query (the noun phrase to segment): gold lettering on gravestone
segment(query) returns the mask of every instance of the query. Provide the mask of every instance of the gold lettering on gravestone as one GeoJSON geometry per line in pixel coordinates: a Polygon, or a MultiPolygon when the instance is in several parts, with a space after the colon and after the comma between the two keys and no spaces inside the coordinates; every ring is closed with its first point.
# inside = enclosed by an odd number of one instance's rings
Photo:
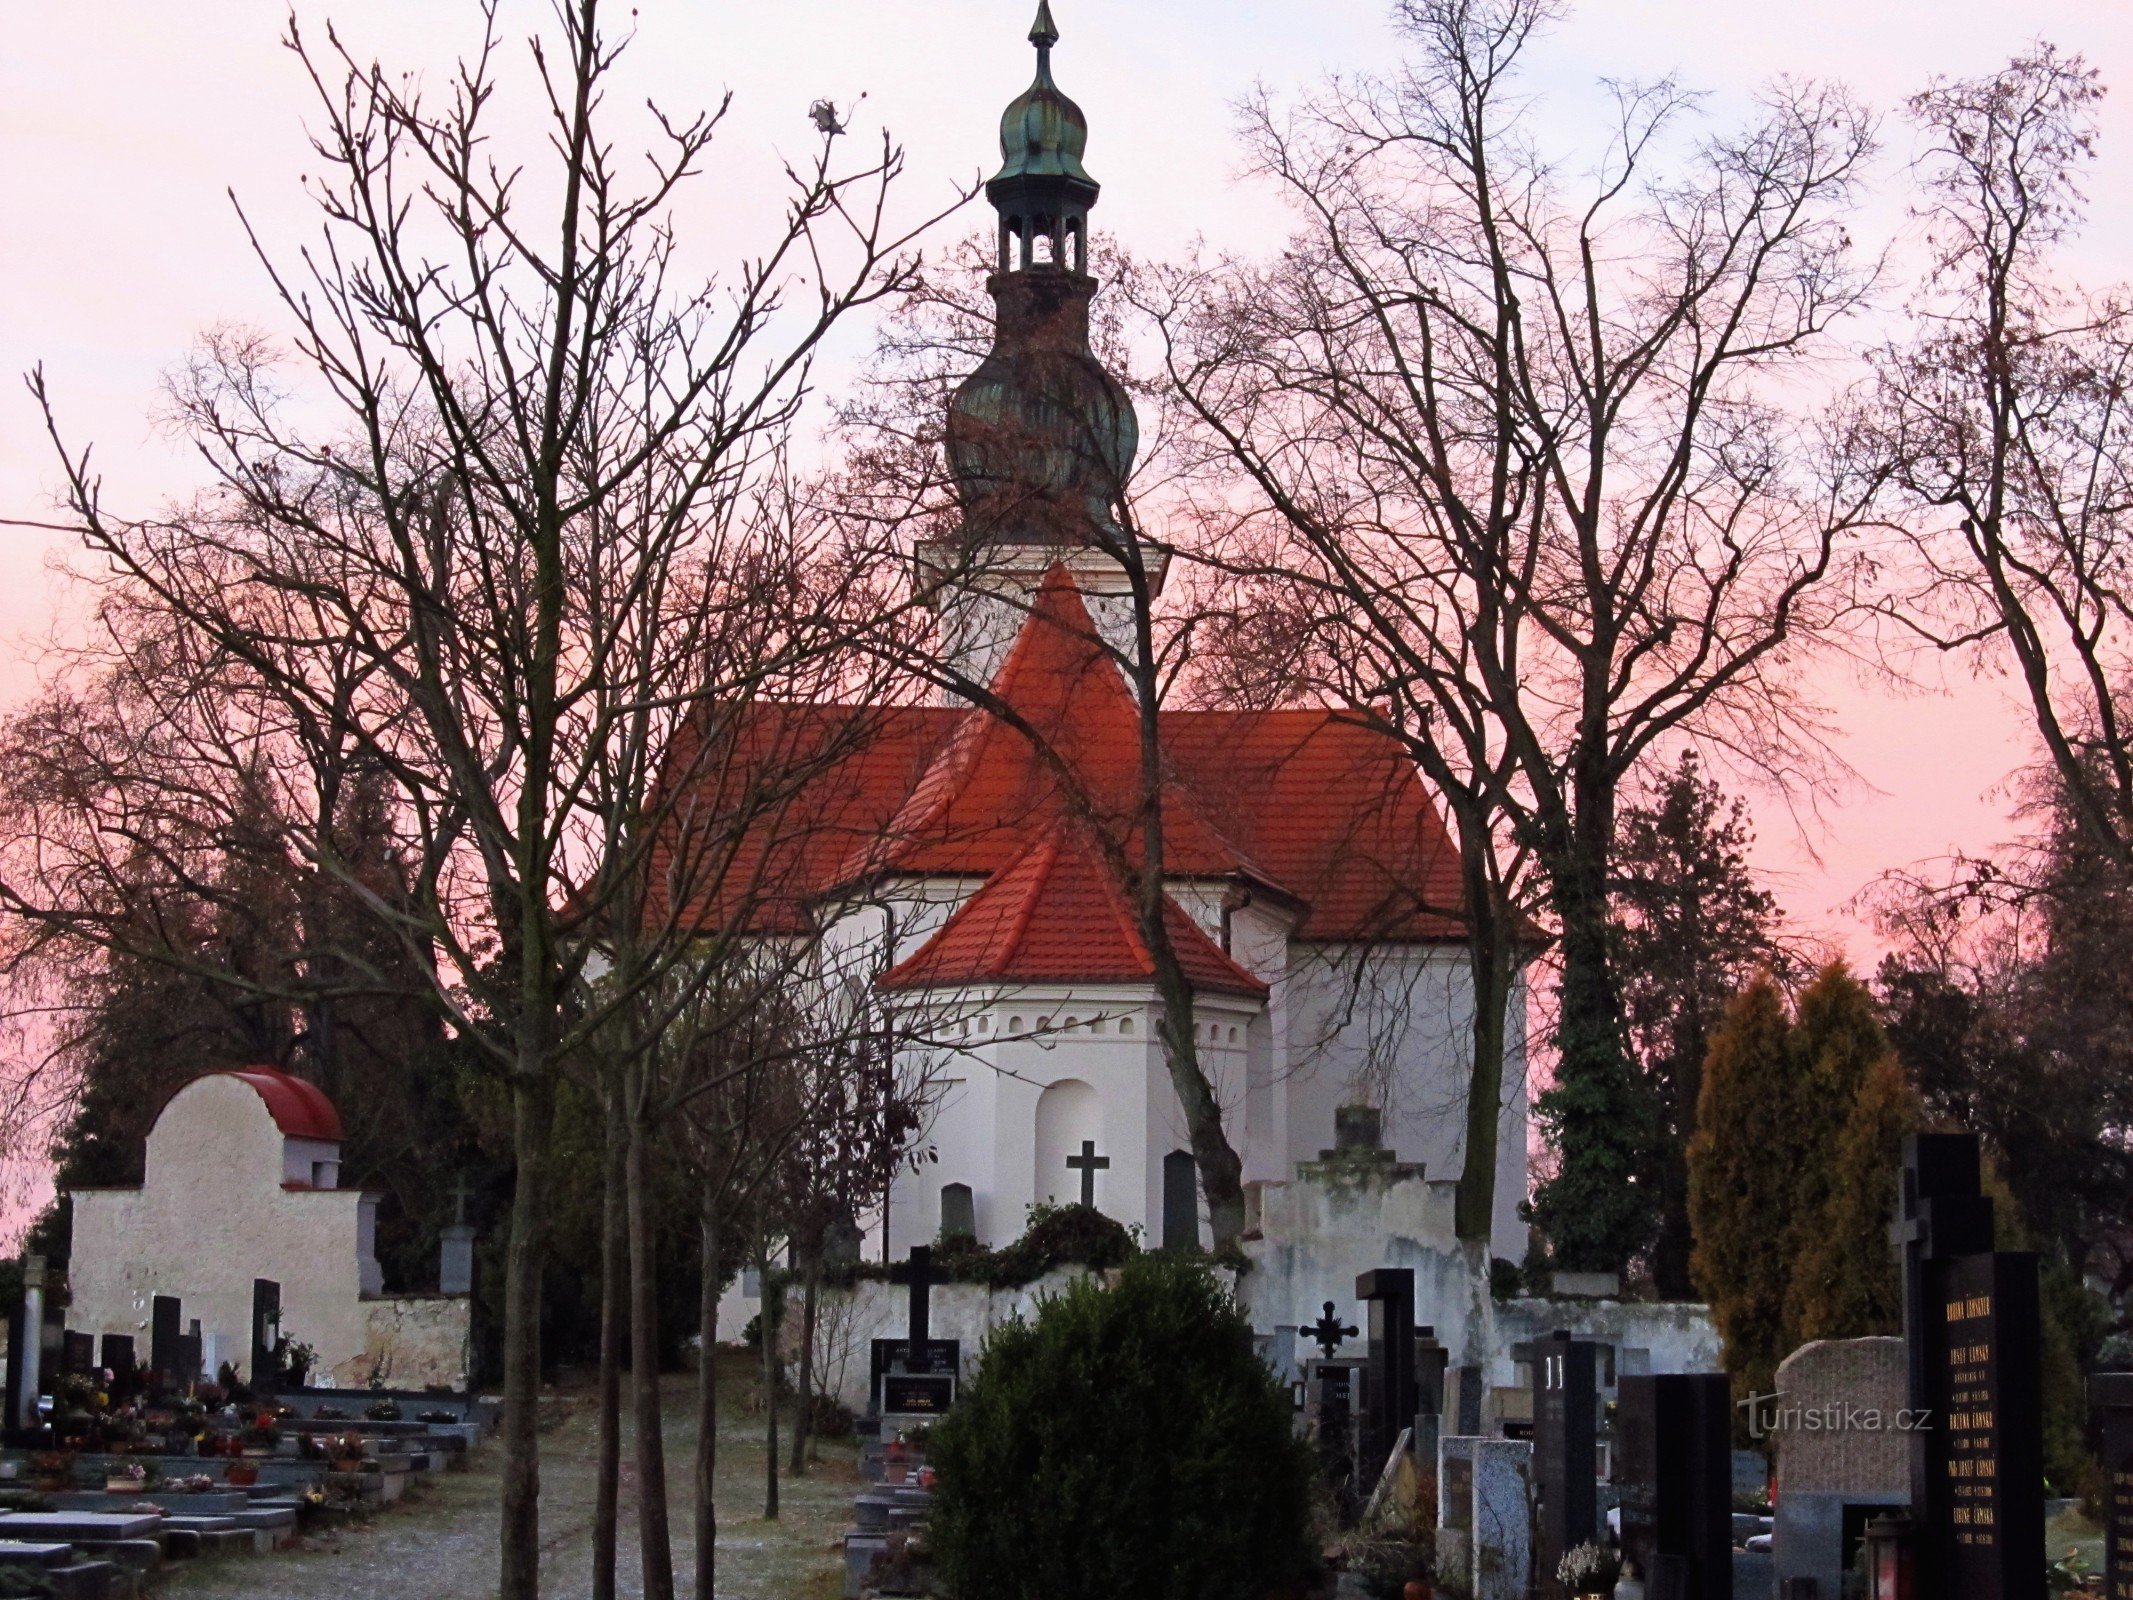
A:
{"type": "Polygon", "coordinates": [[[1956,1545],[1990,1550],[1996,1542],[1998,1517],[1995,1440],[1995,1396],[1992,1381],[1992,1299],[1990,1295],[1956,1298],[1945,1303],[1949,1336],[1945,1426],[1951,1514],[1956,1545]]]}
{"type": "Polygon", "coordinates": [[[2111,1534],[2114,1545],[2120,1545],[2113,1563],[2113,1584],[2108,1600],[2133,1600],[2133,1563],[2126,1559],[2122,1546],[2133,1526],[2133,1466],[2121,1465],[2111,1476],[2110,1490],[2111,1534]]]}

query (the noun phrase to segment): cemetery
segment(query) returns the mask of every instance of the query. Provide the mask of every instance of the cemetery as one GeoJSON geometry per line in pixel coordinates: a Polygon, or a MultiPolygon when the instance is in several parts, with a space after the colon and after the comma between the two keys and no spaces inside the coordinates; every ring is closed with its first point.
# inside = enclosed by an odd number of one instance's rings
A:
{"type": "Polygon", "coordinates": [[[2116,99],[2133,12],[2087,0],[1732,0],[1164,0],[806,0],[294,0],[21,7],[7,70],[9,342],[1,402],[0,1033],[0,1600],[2133,1600],[2133,286],[2087,280],[2132,246],[2116,99]]]}

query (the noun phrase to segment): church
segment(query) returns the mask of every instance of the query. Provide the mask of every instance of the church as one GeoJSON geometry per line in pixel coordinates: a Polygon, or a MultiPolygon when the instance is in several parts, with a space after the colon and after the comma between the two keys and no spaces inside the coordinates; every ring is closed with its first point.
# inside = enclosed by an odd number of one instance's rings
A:
{"type": "MultiPolygon", "coordinates": [[[[1084,1199],[1158,1243],[1169,1171],[1189,1160],[1190,1140],[1158,1034],[1157,968],[1116,864],[1138,854],[1147,776],[1131,679],[1137,612],[1164,588],[1164,553],[1127,539],[1118,515],[1139,442],[1132,400],[1091,350],[1089,214],[1100,188],[1084,166],[1089,124],[1052,78],[1053,25],[1047,0],[1032,31],[1037,76],[1001,121],[1002,166],[986,187],[999,218],[994,347],[952,398],[945,442],[962,516],[957,533],[919,546],[913,568],[937,612],[940,690],[876,708],[755,706],[743,713],[742,745],[774,745],[796,722],[867,729],[755,833],[746,853],[777,865],[783,916],[824,932],[823,948],[864,969],[909,1082],[923,1085],[924,1124],[868,1250],[896,1259],[952,1222],[997,1248],[1021,1234],[1033,1207],[1084,1199]]],[[[1191,985],[1196,1046],[1248,1184],[1283,1181],[1335,1143],[1336,1111],[1367,1107],[1395,1160],[1447,1180],[1461,1171],[1472,1013],[1456,846],[1409,756],[1386,734],[1337,709],[1164,708],[1158,722],[1165,930],[1191,985]]],[[[1522,993],[1512,1008],[1492,1253],[1522,1256],[1528,1144],[1522,993]]],[[[715,891],[691,914],[719,918],[715,891]]]]}

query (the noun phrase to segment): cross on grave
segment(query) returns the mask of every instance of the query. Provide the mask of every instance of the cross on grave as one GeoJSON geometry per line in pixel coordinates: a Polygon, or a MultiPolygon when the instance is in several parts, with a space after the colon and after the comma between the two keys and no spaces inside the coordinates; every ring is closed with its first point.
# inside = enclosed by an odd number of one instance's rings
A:
{"type": "Polygon", "coordinates": [[[912,1246],[906,1263],[890,1268],[890,1280],[909,1286],[909,1304],[907,1323],[907,1338],[913,1352],[922,1352],[930,1340],[930,1289],[935,1280],[931,1260],[932,1252],[930,1246],[912,1246]]]}
{"type": "Polygon", "coordinates": [[[1335,1313],[1335,1302],[1328,1301],[1323,1304],[1322,1316],[1317,1322],[1301,1329],[1320,1347],[1326,1359],[1332,1359],[1341,1343],[1360,1332],[1356,1325],[1342,1325],[1335,1313]]]}
{"type": "Polygon", "coordinates": [[[467,1205],[475,1193],[463,1172],[456,1179],[448,1194],[454,1203],[454,1225],[463,1225],[467,1223],[467,1205]]]}
{"type": "Polygon", "coordinates": [[[1067,1157],[1065,1164],[1071,1169],[1078,1169],[1081,1175],[1081,1191],[1080,1204],[1093,1209],[1095,1202],[1095,1176],[1098,1170],[1107,1169],[1111,1164],[1110,1158],[1097,1155],[1094,1140],[1084,1140],[1079,1155],[1067,1157]]]}

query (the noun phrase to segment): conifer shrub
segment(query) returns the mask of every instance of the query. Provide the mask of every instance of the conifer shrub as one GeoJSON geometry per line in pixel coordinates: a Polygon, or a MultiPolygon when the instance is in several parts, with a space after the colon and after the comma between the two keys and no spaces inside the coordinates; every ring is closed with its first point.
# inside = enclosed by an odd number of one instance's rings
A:
{"type": "Polygon", "coordinates": [[[938,1476],[927,1540],[948,1593],[971,1600],[1256,1600],[1307,1579],[1316,1564],[1311,1534],[1314,1467],[1292,1428],[1288,1397],[1253,1351],[1249,1322],[1205,1267],[1188,1259],[1146,1254],[1127,1260],[1114,1287],[1086,1279],[1043,1301],[1033,1322],[1009,1322],[988,1339],[979,1372],[932,1435],[927,1455],[938,1476]]]}

